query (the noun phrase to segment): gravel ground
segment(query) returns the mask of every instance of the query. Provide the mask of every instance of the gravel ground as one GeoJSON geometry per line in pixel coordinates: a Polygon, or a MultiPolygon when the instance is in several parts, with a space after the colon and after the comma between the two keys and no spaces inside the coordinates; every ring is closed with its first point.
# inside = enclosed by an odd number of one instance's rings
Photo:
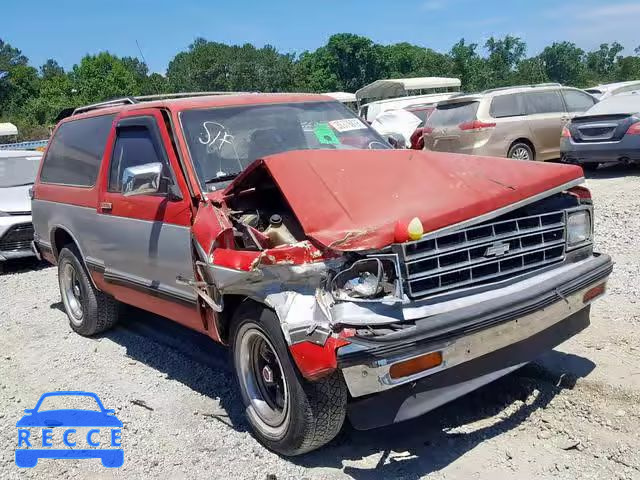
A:
{"type": "Polygon", "coordinates": [[[466,479],[483,478],[640,479],[640,368],[638,360],[640,352],[640,178],[638,169],[617,168],[600,171],[587,181],[596,203],[596,230],[598,249],[613,255],[616,265],[608,295],[592,308],[592,327],[531,365],[417,420],[370,432],[356,432],[347,425],[338,438],[324,449],[295,459],[282,458],[262,448],[248,433],[222,348],[165,320],[131,308],[118,328],[98,338],[83,338],[71,332],[60,303],[55,269],[32,263],[11,264],[0,278],[0,329],[0,477],[124,478],[320,479],[466,479]],[[94,391],[124,423],[123,438],[125,465],[119,470],[105,470],[97,460],[41,460],[35,469],[17,469],[13,460],[17,434],[15,424],[25,408],[32,408],[42,392],[61,389],[94,391]]]}

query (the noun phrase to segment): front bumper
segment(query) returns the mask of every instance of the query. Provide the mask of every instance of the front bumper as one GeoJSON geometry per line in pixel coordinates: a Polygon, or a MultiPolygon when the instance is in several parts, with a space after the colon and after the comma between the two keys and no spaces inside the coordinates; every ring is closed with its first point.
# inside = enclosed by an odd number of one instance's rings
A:
{"type": "Polygon", "coordinates": [[[453,387],[439,392],[442,402],[431,399],[423,405],[423,410],[412,406],[411,411],[423,413],[482,385],[481,377],[488,375],[484,384],[496,378],[495,373],[504,370],[504,374],[523,363],[533,360],[542,351],[553,348],[588,325],[588,306],[594,298],[584,301],[584,295],[594,287],[605,283],[612,270],[611,258],[605,255],[597,255],[510,286],[481,294],[472,304],[465,298],[456,300],[461,308],[445,311],[417,320],[414,328],[398,331],[377,339],[351,338],[352,343],[338,350],[338,363],[356,405],[391,392],[403,392],[410,397],[413,393],[405,387],[418,382],[430,391],[436,388],[453,387]],[[442,363],[438,366],[414,375],[394,380],[389,373],[392,365],[431,352],[442,352],[442,363]],[[511,349],[516,345],[535,339],[540,335],[552,341],[532,342],[544,349],[511,349]],[[478,370],[472,366],[477,362],[486,363],[485,358],[506,349],[510,351],[478,370]],[[549,336],[544,332],[552,332],[558,329],[568,332],[568,336],[557,334],[549,336]],[[569,321],[567,329],[557,327],[572,318],[583,319],[569,321]],[[576,330],[574,322],[584,324],[576,330]],[[466,387],[459,384],[471,381],[466,387]]]}
{"type": "Polygon", "coordinates": [[[31,215],[13,215],[15,216],[0,217],[0,261],[10,260],[14,259],[35,256],[30,246],[32,238],[24,242],[21,234],[18,242],[11,238],[12,233],[16,228],[27,227],[31,229],[31,215]]]}

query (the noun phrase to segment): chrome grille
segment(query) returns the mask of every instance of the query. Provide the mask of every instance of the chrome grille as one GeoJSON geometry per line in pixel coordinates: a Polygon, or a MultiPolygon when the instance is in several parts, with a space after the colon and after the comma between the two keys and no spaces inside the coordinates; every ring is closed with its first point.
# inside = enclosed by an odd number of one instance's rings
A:
{"type": "Polygon", "coordinates": [[[30,250],[34,234],[34,230],[31,223],[25,223],[12,226],[0,239],[0,251],[11,252],[11,251],[30,250]]]}
{"type": "Polygon", "coordinates": [[[549,213],[483,224],[433,238],[429,238],[401,246],[401,256],[409,296],[416,297],[502,280],[517,276],[556,262],[563,261],[565,254],[566,221],[564,211],[549,213]]]}

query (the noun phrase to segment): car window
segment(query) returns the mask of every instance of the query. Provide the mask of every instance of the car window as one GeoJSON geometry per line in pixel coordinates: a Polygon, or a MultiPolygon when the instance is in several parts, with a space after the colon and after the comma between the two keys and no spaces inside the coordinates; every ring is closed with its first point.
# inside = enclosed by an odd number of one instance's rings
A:
{"type": "Polygon", "coordinates": [[[158,162],[164,164],[165,176],[169,177],[169,166],[164,155],[158,150],[160,147],[156,145],[149,129],[143,126],[129,126],[125,127],[119,127],[113,152],[109,170],[109,179],[108,190],[111,192],[122,192],[122,182],[125,169],[135,166],[158,162]]]}
{"type": "Polygon", "coordinates": [[[582,92],[574,90],[563,90],[562,92],[567,108],[568,112],[583,112],[589,109],[596,103],[594,99],[590,96],[582,92]]]}
{"type": "Polygon", "coordinates": [[[545,91],[536,91],[523,93],[524,102],[527,114],[539,114],[564,112],[565,108],[558,91],[554,90],[549,90],[545,91]]]}
{"type": "Polygon", "coordinates": [[[458,125],[465,122],[475,120],[479,102],[475,101],[469,102],[459,102],[443,104],[438,105],[435,110],[428,119],[427,125],[436,127],[441,126],[449,126],[458,125]]]}
{"type": "Polygon", "coordinates": [[[115,115],[104,115],[64,123],[59,127],[50,142],[41,173],[41,181],[45,183],[53,183],[77,186],[91,186],[95,185],[100,164],[115,115]]]}
{"type": "Polygon", "coordinates": [[[364,121],[339,102],[305,102],[239,106],[220,108],[186,110],[180,114],[185,137],[195,169],[203,187],[209,190],[224,188],[229,182],[255,160],[269,155],[296,150],[317,150],[321,149],[342,150],[391,148],[389,144],[364,121]]]}
{"type": "Polygon", "coordinates": [[[34,155],[32,156],[20,156],[0,157],[0,188],[23,186],[33,184],[35,180],[40,162],[41,155],[34,155]]]}
{"type": "Polygon", "coordinates": [[[508,94],[504,95],[500,95],[493,98],[491,103],[490,112],[491,117],[496,118],[505,118],[507,117],[524,115],[525,112],[521,94],[508,94]]]}

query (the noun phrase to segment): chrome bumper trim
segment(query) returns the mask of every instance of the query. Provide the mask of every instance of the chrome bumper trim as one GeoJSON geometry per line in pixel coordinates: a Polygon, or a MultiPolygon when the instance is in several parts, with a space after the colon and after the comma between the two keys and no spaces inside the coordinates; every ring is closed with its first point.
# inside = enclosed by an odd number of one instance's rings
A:
{"type": "Polygon", "coordinates": [[[514,320],[472,333],[468,335],[440,343],[433,344],[419,352],[413,350],[408,354],[404,353],[375,361],[368,364],[356,365],[343,368],[342,372],[352,397],[358,397],[384,391],[428,376],[440,371],[459,365],[528,338],[556,324],[584,308],[591,302],[583,303],[584,294],[591,288],[605,282],[607,278],[597,281],[582,289],[547,307],[514,320]],[[436,351],[442,351],[443,363],[439,366],[415,375],[396,380],[391,378],[389,372],[393,364],[436,351]]]}

